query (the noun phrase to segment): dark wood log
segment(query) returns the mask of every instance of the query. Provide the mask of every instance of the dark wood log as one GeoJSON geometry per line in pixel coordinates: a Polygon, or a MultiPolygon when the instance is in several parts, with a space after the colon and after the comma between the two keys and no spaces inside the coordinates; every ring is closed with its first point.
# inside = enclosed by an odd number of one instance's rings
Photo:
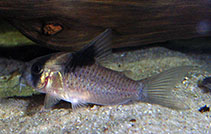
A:
{"type": "Polygon", "coordinates": [[[211,36],[211,0],[73,0],[75,1],[69,0],[0,0],[0,16],[2,16],[29,38],[38,43],[58,48],[65,47],[76,49],[81,47],[107,28],[112,28],[114,36],[113,48],[130,46],[143,45],[157,42],[161,42],[169,40],[189,38],[204,36],[211,36]]]}

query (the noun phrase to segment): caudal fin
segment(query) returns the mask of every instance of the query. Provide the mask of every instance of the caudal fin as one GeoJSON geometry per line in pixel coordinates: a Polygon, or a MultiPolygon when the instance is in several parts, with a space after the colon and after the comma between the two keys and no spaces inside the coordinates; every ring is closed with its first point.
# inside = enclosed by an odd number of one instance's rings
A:
{"type": "Polygon", "coordinates": [[[146,79],[147,80],[142,81],[144,84],[143,92],[142,96],[144,96],[144,101],[150,103],[157,104],[171,108],[176,109],[188,109],[189,107],[177,99],[176,98],[176,97],[172,95],[172,90],[176,83],[177,83],[182,80],[182,79],[188,71],[189,71],[194,67],[190,66],[182,66],[180,67],[176,67],[165,71],[159,74],[146,79]]]}

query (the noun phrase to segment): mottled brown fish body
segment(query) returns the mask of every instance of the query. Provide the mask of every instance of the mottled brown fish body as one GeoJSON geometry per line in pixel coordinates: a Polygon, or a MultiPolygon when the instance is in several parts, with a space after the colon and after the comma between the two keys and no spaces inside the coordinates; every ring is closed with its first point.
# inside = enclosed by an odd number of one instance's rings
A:
{"type": "Polygon", "coordinates": [[[61,97],[65,100],[67,100],[71,99],[70,102],[74,102],[74,100],[79,100],[84,103],[85,102],[96,104],[105,105],[123,104],[130,100],[134,100],[138,99],[141,86],[141,83],[137,82],[126,77],[124,75],[101,66],[96,64],[95,64],[91,66],[87,66],[83,68],[76,68],[74,72],[68,74],[64,79],[64,84],[65,88],[63,89],[66,90],[61,92],[65,94],[63,96],[61,93],[61,97]]]}

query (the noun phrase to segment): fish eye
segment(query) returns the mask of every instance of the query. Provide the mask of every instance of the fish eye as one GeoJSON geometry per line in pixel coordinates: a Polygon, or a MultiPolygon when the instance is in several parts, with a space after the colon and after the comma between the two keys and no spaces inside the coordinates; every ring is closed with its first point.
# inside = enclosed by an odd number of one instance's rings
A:
{"type": "Polygon", "coordinates": [[[41,74],[43,72],[42,65],[41,63],[37,62],[33,64],[31,68],[31,72],[34,74],[41,74]]]}

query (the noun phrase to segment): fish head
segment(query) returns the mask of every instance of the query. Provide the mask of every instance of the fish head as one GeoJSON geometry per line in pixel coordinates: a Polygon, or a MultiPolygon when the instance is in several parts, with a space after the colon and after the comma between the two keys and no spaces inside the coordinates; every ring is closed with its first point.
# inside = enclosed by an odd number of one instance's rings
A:
{"type": "Polygon", "coordinates": [[[54,92],[54,90],[61,91],[62,91],[63,87],[63,83],[66,76],[64,75],[69,73],[70,72],[74,72],[77,67],[81,68],[81,67],[93,65],[96,61],[97,62],[104,60],[104,57],[112,53],[111,46],[111,29],[106,29],[104,32],[99,35],[83,48],[80,50],[76,52],[71,53],[69,52],[63,52],[52,54],[35,59],[30,62],[29,63],[24,71],[23,76],[27,83],[28,84],[35,88],[36,90],[41,92],[48,93],[54,92]]]}
{"type": "Polygon", "coordinates": [[[56,54],[54,55],[49,55],[35,59],[31,61],[28,63],[26,68],[23,73],[23,77],[27,84],[31,86],[37,90],[38,91],[44,93],[48,93],[53,91],[53,89],[59,89],[63,88],[63,84],[62,65],[64,64],[60,63],[63,61],[58,59],[58,56],[61,56],[61,54],[56,54]]]}

